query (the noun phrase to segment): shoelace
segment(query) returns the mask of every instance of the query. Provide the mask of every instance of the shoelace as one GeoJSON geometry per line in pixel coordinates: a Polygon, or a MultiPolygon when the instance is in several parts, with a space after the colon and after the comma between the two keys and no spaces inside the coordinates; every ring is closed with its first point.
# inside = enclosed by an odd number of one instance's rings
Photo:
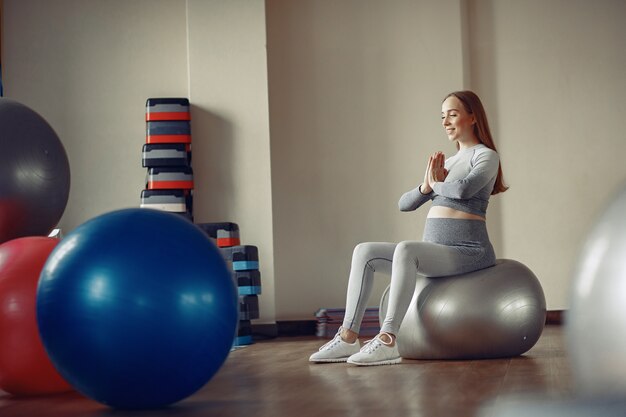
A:
{"type": "Polygon", "coordinates": [[[369,340],[366,341],[364,345],[361,349],[361,352],[367,353],[371,353],[381,345],[387,346],[391,346],[391,342],[387,343],[383,341],[380,337],[380,336],[384,334],[391,338],[391,336],[387,333],[384,332],[379,334],[373,339],[369,340]]]}
{"type": "Polygon", "coordinates": [[[338,343],[338,341],[341,341],[341,336],[340,338],[339,332],[334,338],[319,348],[319,351],[321,351],[338,343]]]}

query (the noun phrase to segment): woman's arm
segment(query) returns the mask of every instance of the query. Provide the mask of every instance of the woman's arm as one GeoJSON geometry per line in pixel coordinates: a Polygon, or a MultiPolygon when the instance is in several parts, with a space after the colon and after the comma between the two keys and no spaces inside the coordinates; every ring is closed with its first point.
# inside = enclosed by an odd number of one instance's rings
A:
{"type": "Polygon", "coordinates": [[[499,166],[499,157],[497,153],[489,149],[479,153],[475,158],[472,169],[466,177],[455,181],[447,182],[436,182],[430,184],[435,194],[455,199],[467,199],[473,197],[476,193],[482,189],[497,175],[499,166]]]}
{"type": "Polygon", "coordinates": [[[398,206],[401,211],[411,211],[415,210],[434,197],[434,193],[431,191],[427,194],[423,194],[419,189],[424,185],[420,185],[414,189],[407,192],[402,195],[398,203],[398,206]]]}

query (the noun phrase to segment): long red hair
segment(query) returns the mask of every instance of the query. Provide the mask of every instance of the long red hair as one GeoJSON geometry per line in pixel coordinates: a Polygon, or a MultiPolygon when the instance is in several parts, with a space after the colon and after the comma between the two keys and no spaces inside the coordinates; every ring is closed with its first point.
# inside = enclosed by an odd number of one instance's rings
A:
{"type": "MultiPolygon", "coordinates": [[[[466,90],[453,92],[447,95],[444,100],[452,96],[459,99],[468,113],[473,115],[475,120],[474,127],[474,133],[480,142],[497,153],[497,150],[491,134],[485,110],[479,97],[472,91],[466,90]]],[[[494,188],[491,194],[494,195],[506,191],[509,187],[504,184],[501,162],[500,162],[494,188]]],[[[457,148],[460,146],[457,142],[457,148]]]]}

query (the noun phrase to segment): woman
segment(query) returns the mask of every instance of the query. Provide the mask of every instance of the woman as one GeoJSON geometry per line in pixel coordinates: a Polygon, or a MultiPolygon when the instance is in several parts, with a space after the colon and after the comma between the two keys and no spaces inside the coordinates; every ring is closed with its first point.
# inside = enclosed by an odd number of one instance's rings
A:
{"type": "Polygon", "coordinates": [[[496,258],[486,230],[485,217],[490,195],[506,191],[499,159],[489,128],[485,111],[478,96],[469,90],[450,93],[442,103],[442,123],[448,138],[456,143],[458,152],[446,160],[443,153],[437,152],[430,156],[422,184],[401,196],[399,203],[400,211],[413,211],[432,199],[432,205],[428,213],[422,242],[406,241],[398,243],[361,243],[354,249],[347,293],[346,312],[342,326],[336,336],[310,357],[310,362],[346,362],[357,365],[374,365],[393,364],[401,362],[396,343],[396,337],[417,286],[423,288],[427,283],[426,277],[436,277],[467,273],[495,265],[496,258]],[[380,333],[361,348],[358,338],[359,329],[373,285],[374,271],[391,274],[388,308],[380,333]]]}

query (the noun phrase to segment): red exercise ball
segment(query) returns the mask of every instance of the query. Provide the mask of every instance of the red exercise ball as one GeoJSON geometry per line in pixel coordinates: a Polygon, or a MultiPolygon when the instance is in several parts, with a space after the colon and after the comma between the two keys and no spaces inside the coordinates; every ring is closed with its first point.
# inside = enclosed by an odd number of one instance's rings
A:
{"type": "Polygon", "coordinates": [[[36,317],[36,295],[40,273],[49,255],[58,243],[58,239],[43,237],[25,237],[6,242],[0,245],[0,389],[15,395],[40,395],[67,391],[72,388],[56,371],[46,353],[39,335],[36,317]]]}

